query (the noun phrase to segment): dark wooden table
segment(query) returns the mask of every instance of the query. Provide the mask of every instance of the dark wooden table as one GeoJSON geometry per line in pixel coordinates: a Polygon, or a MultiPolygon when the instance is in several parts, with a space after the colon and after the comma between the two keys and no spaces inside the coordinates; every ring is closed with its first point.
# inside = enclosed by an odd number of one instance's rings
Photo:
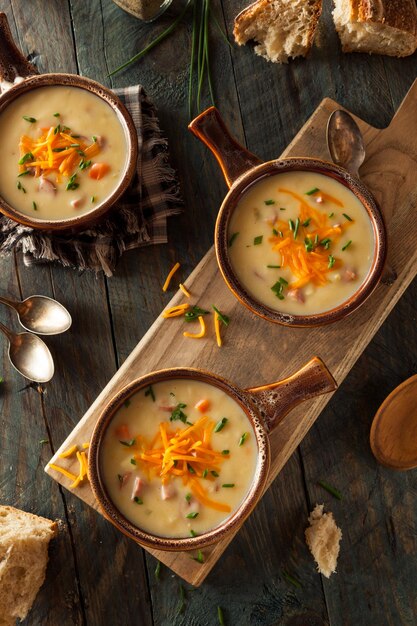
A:
{"type": "MultiPolygon", "coordinates": [[[[397,473],[377,465],[367,442],[373,415],[388,392],[417,370],[417,282],[413,283],[262,501],[200,589],[193,590],[164,567],[158,583],[154,575],[156,561],[116,531],[110,524],[44,474],[43,467],[163,308],[169,297],[161,292],[161,282],[176,259],[190,272],[212,243],[214,220],[226,187],[211,155],[187,131],[187,75],[191,34],[190,19],[143,60],[109,80],[108,73],[135,53],[173,18],[168,16],[149,26],[126,14],[109,0],[0,0],[0,9],[7,14],[16,40],[25,54],[32,55],[41,71],[78,72],[113,87],[141,82],[157,106],[162,127],[169,139],[171,158],[180,178],[186,211],[169,222],[169,244],[126,253],[112,279],[50,266],[24,267],[21,257],[0,260],[1,291],[17,298],[36,293],[52,296],[69,306],[74,322],[70,333],[47,340],[56,358],[57,372],[45,395],[33,390],[10,366],[2,338],[0,409],[0,501],[61,521],[59,537],[51,545],[47,579],[25,624],[39,626],[217,625],[217,605],[223,608],[226,624],[239,626],[414,625],[417,621],[417,512],[416,471],[397,473]],[[316,502],[326,502],[344,532],[337,573],[329,581],[319,576],[303,539],[307,515],[316,502]],[[321,478],[341,489],[344,498],[340,503],[316,485],[321,478]],[[283,571],[301,580],[301,587],[295,587],[284,578],[283,571]],[[178,612],[181,587],[185,590],[185,607],[178,612]]],[[[212,38],[214,83],[217,103],[227,123],[246,146],[265,160],[278,156],[325,95],[333,98],[376,127],[386,126],[417,74],[417,56],[401,60],[365,55],[343,55],[330,19],[330,2],[326,2],[318,42],[308,60],[299,60],[282,67],[264,62],[248,48],[228,48],[214,29],[212,38]]],[[[230,37],[234,15],[247,3],[243,0],[212,0],[213,8],[230,37]]],[[[15,316],[2,307],[0,320],[17,329],[15,316]]]]}

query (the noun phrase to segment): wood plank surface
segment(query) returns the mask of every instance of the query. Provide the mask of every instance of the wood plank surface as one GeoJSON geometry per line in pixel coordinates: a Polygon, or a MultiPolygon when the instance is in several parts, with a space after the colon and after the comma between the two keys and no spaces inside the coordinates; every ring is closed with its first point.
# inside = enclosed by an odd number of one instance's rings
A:
{"type": "MultiPolygon", "coordinates": [[[[58,462],[57,455],[67,447],[88,439],[100,412],[115,393],[136,377],[153,370],[180,365],[201,366],[226,376],[245,387],[270,382],[272,362],[282,377],[301,365],[305,355],[312,355],[316,346],[320,346],[320,353],[338,381],[342,381],[378,328],[414,276],[416,269],[417,252],[414,246],[416,233],[411,226],[401,239],[398,234],[404,232],[409,210],[408,199],[417,189],[412,168],[407,165],[407,155],[413,152],[413,141],[402,133],[403,124],[408,126],[410,116],[416,113],[417,82],[388,129],[384,131],[366,128],[362,122],[368,157],[362,169],[364,179],[377,197],[382,207],[391,207],[396,197],[396,211],[386,217],[399,280],[390,288],[380,284],[372,298],[359,310],[342,322],[323,328],[309,329],[283,329],[260,320],[247,311],[241,311],[223,283],[217,268],[214,251],[210,251],[186,282],[197,303],[208,308],[212,301],[233,318],[239,317],[239,324],[231,327],[219,361],[213,338],[194,343],[183,338],[180,331],[182,322],[157,320],[51,461],[58,462]],[[388,183],[380,181],[385,172],[384,153],[390,150],[394,140],[403,159],[398,161],[398,172],[403,173],[395,186],[396,174],[384,178],[388,183]],[[261,356],[263,363],[252,362],[250,356],[255,351],[261,356]],[[372,180],[377,172],[379,182],[377,186],[372,180]],[[280,341],[280,353],[276,355],[275,346],[280,341]],[[241,366],[242,360],[246,365],[243,373],[241,366]]],[[[289,414],[271,435],[272,452],[271,480],[275,477],[302,439],[328,400],[326,396],[313,401],[307,411],[303,406],[289,414]]],[[[324,135],[329,113],[337,107],[336,103],[326,99],[291,144],[285,154],[326,157],[324,135]]],[[[204,565],[189,561],[189,555],[150,551],[190,583],[197,585],[201,583],[228,544],[227,540],[207,550],[204,565]]],[[[76,493],[92,506],[96,506],[93,495],[87,486],[76,493]]],[[[65,487],[69,481],[47,467],[48,472],[65,487]]],[[[182,294],[177,294],[169,305],[173,305],[183,299],[182,294]]]]}
{"type": "MultiPolygon", "coordinates": [[[[0,0],[0,10],[6,11],[20,47],[46,71],[78,71],[113,87],[141,82],[157,106],[162,128],[169,138],[171,158],[180,179],[186,212],[169,223],[169,245],[133,251],[123,256],[115,277],[109,281],[54,268],[26,268],[20,259],[0,259],[0,291],[15,295],[38,292],[59,297],[74,314],[75,324],[68,335],[54,338],[52,344],[58,372],[42,398],[32,389],[19,392],[26,382],[10,367],[4,351],[0,373],[6,381],[0,387],[0,501],[61,520],[59,537],[51,546],[47,579],[24,626],[154,624],[158,626],[212,626],[217,623],[217,605],[223,606],[226,624],[244,626],[370,626],[390,624],[416,626],[415,574],[417,551],[416,472],[396,473],[380,468],[369,452],[368,433],[374,410],[395,385],[416,372],[416,280],[410,287],[263,498],[257,508],[199,589],[185,587],[184,611],[179,612],[179,579],[162,566],[160,583],[154,578],[155,559],[125,538],[76,497],[42,474],[42,466],[71,430],[105,384],[127,357],[170,298],[160,291],[160,283],[175,260],[181,259],[184,279],[210,247],[216,213],[226,189],[211,154],[187,133],[187,80],[190,19],[186,19],[178,31],[139,62],[109,80],[107,72],[129,58],[169,24],[183,0],[176,0],[167,14],[149,26],[124,13],[109,0],[30,0],[0,0]],[[321,582],[303,539],[308,510],[319,500],[332,509],[344,534],[337,575],[321,582]],[[315,485],[321,477],[344,491],[341,504],[315,485]],[[283,570],[295,575],[303,585],[299,589],[284,580],[283,570]],[[52,444],[37,444],[48,437],[52,444]]],[[[379,129],[387,125],[417,74],[417,55],[403,59],[342,53],[331,19],[331,0],[325,0],[317,41],[308,59],[300,59],[281,67],[254,56],[251,46],[227,48],[213,27],[213,72],[217,105],[239,140],[264,159],[277,157],[326,95],[379,129]]],[[[211,5],[231,38],[234,16],[249,0],[212,0],[211,5]]],[[[15,317],[2,308],[0,319],[17,330],[15,317]]],[[[416,203],[411,197],[410,212],[414,216],[416,203]]],[[[219,358],[213,348],[209,359],[219,358]]]]}

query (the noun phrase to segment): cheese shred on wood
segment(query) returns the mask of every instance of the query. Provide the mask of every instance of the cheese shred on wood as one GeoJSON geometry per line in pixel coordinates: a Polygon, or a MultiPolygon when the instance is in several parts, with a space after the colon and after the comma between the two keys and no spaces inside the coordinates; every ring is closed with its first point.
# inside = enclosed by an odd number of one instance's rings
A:
{"type": "Polygon", "coordinates": [[[214,326],[217,344],[219,348],[222,346],[222,342],[220,330],[220,320],[219,316],[216,312],[214,315],[214,326]]]}
{"type": "Polygon", "coordinates": [[[162,313],[162,317],[167,319],[168,318],[176,317],[184,315],[184,312],[188,309],[190,305],[187,303],[179,305],[178,305],[171,307],[167,309],[162,313]]]}
{"type": "Polygon", "coordinates": [[[78,462],[78,476],[66,469],[55,464],[49,464],[50,468],[62,474],[71,480],[72,480],[72,484],[68,487],[71,489],[78,487],[81,482],[83,482],[86,477],[89,481],[88,468],[88,463],[86,450],[88,450],[90,444],[86,442],[82,444],[83,451],[78,450],[78,446],[75,444],[59,455],[59,458],[69,458],[75,454],[78,462]]]}
{"type": "Polygon", "coordinates": [[[180,268],[180,263],[177,262],[172,268],[169,273],[163,285],[162,289],[165,293],[166,292],[169,286],[171,280],[176,271],[180,268]]]}
{"type": "Polygon", "coordinates": [[[191,294],[182,283],[179,283],[179,289],[183,292],[186,297],[190,298],[191,296],[191,294]]]}
{"type": "Polygon", "coordinates": [[[196,334],[191,333],[186,331],[183,334],[184,337],[193,338],[197,339],[205,336],[206,329],[205,322],[203,316],[198,316],[198,318],[200,325],[200,332],[196,334]]]}
{"type": "Polygon", "coordinates": [[[152,478],[160,477],[162,484],[167,484],[173,477],[180,477],[184,485],[189,487],[190,491],[199,502],[215,510],[226,512],[231,512],[231,507],[227,504],[212,499],[205,486],[213,482],[220,472],[222,464],[230,455],[212,449],[212,434],[216,424],[207,415],[203,415],[193,424],[184,429],[170,430],[171,425],[166,422],[160,422],[158,431],[150,442],[140,435],[134,437],[135,444],[125,451],[128,455],[132,455],[138,466],[143,470],[149,482],[152,478]]]}

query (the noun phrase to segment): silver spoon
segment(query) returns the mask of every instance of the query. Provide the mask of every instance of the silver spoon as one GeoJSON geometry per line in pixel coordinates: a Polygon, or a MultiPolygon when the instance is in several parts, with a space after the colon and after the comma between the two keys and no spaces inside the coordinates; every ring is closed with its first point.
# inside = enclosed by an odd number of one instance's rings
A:
{"type": "Polygon", "coordinates": [[[65,307],[55,300],[45,296],[35,295],[27,298],[21,302],[11,300],[7,298],[0,296],[0,302],[12,308],[17,312],[20,323],[26,330],[43,335],[51,335],[63,333],[70,328],[72,321],[70,314],[65,307]]]}
{"type": "Polygon", "coordinates": [[[359,178],[359,169],[365,158],[365,151],[362,134],[358,126],[350,114],[342,110],[336,110],[331,115],[328,121],[327,130],[327,143],[333,162],[346,169],[355,177],[359,178]]]}
{"type": "Polygon", "coordinates": [[[48,382],[52,377],[54,373],[54,364],[51,353],[43,340],[33,334],[27,332],[18,334],[14,333],[0,323],[0,329],[5,335],[9,341],[9,359],[14,368],[27,379],[40,383],[48,382]]]}

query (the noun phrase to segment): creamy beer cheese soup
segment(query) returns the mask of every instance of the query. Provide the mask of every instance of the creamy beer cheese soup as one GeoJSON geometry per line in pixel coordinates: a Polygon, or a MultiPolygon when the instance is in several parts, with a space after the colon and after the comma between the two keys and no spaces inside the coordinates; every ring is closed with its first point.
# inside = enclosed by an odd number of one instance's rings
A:
{"type": "Polygon", "coordinates": [[[334,308],[350,298],[356,292],[367,276],[373,260],[375,243],[372,225],[365,208],[352,192],[339,182],[327,176],[307,171],[293,171],[267,177],[250,187],[240,200],[231,217],[228,231],[230,263],[239,281],[249,294],[263,304],[275,310],[291,314],[306,315],[325,312],[334,308]]]}
{"type": "Polygon", "coordinates": [[[16,210],[31,217],[49,220],[59,220],[87,213],[105,201],[118,185],[123,175],[127,158],[127,145],[124,131],[113,109],[96,95],[86,90],[70,86],[50,86],[34,89],[15,99],[0,115],[0,135],[2,139],[3,164],[0,170],[0,194],[16,210]]]}
{"type": "Polygon", "coordinates": [[[110,498],[118,510],[137,527],[155,535],[167,537],[187,537],[206,532],[216,527],[236,511],[250,488],[256,468],[257,456],[257,442],[250,423],[242,408],[222,390],[203,382],[178,379],[160,382],[135,394],[119,409],[105,433],[100,452],[101,473],[110,498]]]}

